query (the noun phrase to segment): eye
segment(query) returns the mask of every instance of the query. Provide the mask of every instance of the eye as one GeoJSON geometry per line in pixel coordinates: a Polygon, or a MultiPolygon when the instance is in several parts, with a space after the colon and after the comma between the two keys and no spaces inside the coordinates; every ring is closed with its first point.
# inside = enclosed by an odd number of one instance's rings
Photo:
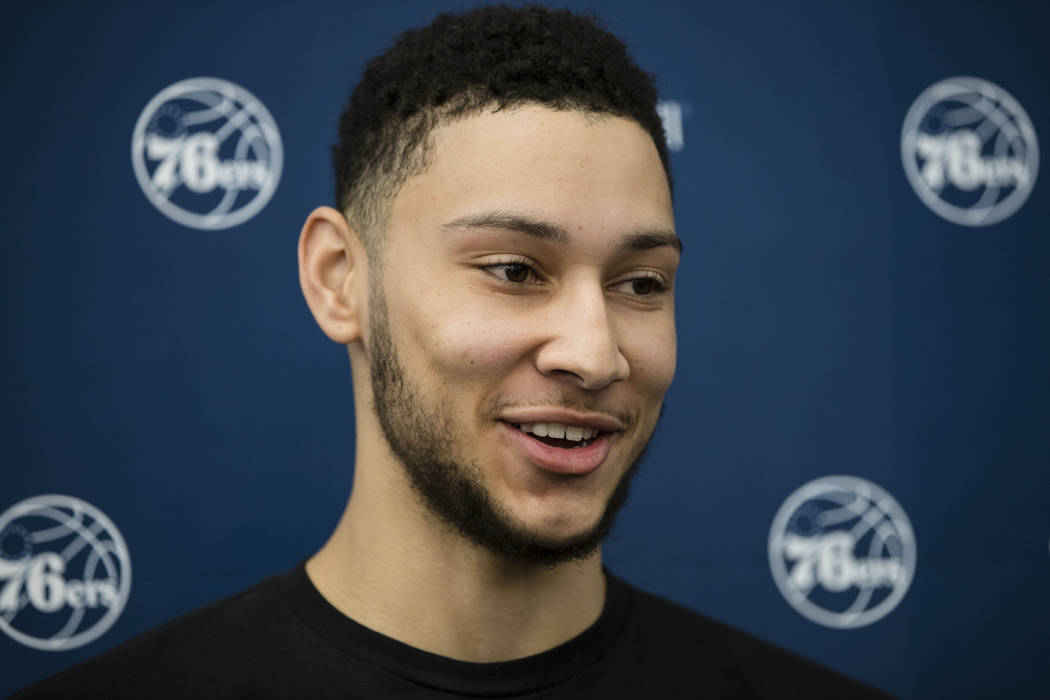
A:
{"type": "Polygon", "coordinates": [[[668,288],[661,278],[654,275],[645,275],[622,281],[614,285],[612,289],[635,296],[652,296],[667,291],[668,288]]]}
{"type": "Polygon", "coordinates": [[[479,268],[507,283],[511,286],[534,284],[542,281],[540,276],[529,262],[521,259],[511,259],[509,260],[498,261],[478,266],[479,268]]]}
{"type": "Polygon", "coordinates": [[[655,279],[651,278],[641,278],[630,281],[633,293],[640,295],[646,295],[651,293],[654,289],[657,283],[655,279]]]}
{"type": "Polygon", "coordinates": [[[518,263],[512,263],[499,266],[507,280],[514,283],[523,283],[528,280],[531,270],[525,265],[518,263]]]}

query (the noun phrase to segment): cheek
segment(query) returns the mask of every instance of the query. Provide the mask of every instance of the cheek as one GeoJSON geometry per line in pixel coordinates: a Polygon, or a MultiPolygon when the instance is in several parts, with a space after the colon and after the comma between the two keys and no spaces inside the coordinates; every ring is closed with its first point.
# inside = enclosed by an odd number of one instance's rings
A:
{"type": "Polygon", "coordinates": [[[446,384],[458,384],[490,373],[519,348],[522,331],[514,316],[504,310],[499,313],[479,302],[479,297],[454,269],[433,263],[441,257],[435,250],[424,250],[424,254],[400,252],[402,264],[388,270],[384,279],[390,331],[404,363],[423,375],[446,384]]]}
{"type": "Polygon", "coordinates": [[[488,379],[495,375],[503,375],[528,352],[527,324],[521,323],[519,316],[465,304],[463,298],[453,299],[447,296],[430,297],[426,313],[412,314],[413,322],[407,325],[411,338],[403,351],[419,353],[415,359],[435,377],[440,377],[444,383],[461,385],[488,379]]]}
{"type": "Polygon", "coordinates": [[[528,344],[524,332],[512,324],[487,322],[476,320],[463,320],[445,325],[434,336],[434,360],[442,363],[443,373],[460,381],[476,380],[497,373],[502,375],[524,355],[528,344]]]}
{"type": "Polygon", "coordinates": [[[671,384],[676,368],[676,334],[673,322],[660,324],[641,332],[635,332],[630,335],[630,340],[621,343],[621,350],[627,358],[631,368],[631,380],[645,394],[662,398],[671,384]]]}

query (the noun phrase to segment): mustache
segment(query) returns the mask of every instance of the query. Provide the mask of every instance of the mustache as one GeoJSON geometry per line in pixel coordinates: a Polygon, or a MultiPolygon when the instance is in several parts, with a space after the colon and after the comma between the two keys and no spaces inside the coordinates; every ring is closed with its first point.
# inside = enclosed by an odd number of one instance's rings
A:
{"type": "Polygon", "coordinates": [[[614,417],[626,425],[633,425],[636,421],[634,415],[616,403],[612,402],[607,398],[584,394],[567,388],[559,390],[552,390],[540,395],[534,395],[521,399],[502,398],[490,400],[482,405],[483,416],[493,418],[508,410],[539,407],[546,408],[558,408],[583,412],[600,413],[614,417]]]}

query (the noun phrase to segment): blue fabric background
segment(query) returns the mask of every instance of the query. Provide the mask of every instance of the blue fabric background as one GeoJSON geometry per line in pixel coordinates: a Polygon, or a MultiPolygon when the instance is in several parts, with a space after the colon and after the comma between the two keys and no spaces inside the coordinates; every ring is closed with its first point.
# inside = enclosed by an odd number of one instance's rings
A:
{"type": "MultiPolygon", "coordinates": [[[[679,368],[661,428],[606,555],[608,566],[627,579],[906,698],[1050,697],[1050,430],[1050,205],[1045,172],[1021,211],[997,226],[967,229],[942,220],[919,202],[903,174],[898,146],[904,113],[922,90],[939,79],[970,74],[998,83],[1020,101],[1050,150],[1050,5],[1044,2],[566,2],[598,11],[658,79],[662,96],[685,104],[685,148],[673,156],[678,229],[687,246],[678,282],[679,368]],[[872,626],[842,632],[812,624],[787,605],[771,578],[765,547],[772,517],[789,493],[814,477],[840,473],[862,476],[891,492],[911,517],[918,543],[917,575],[901,606],[872,626]]],[[[298,289],[294,242],[309,209],[332,201],[329,154],[338,113],[365,60],[383,49],[396,32],[468,3],[256,2],[7,4],[0,32],[5,90],[0,110],[5,401],[0,442],[0,509],[39,493],[69,493],[98,506],[119,526],[130,548],[135,577],[127,609],[112,630],[86,648],[60,653],[34,651],[0,634],[0,695],[94,654],[167,619],[294,564],[320,546],[341,513],[352,477],[353,417],[347,357],[316,328],[298,289]],[[286,165],[277,194],[259,215],[237,228],[212,233],[181,227],[158,212],[138,189],[128,156],[132,127],[146,103],[169,83],[199,75],[221,77],[248,88],[270,109],[282,133],[286,165]]]]}

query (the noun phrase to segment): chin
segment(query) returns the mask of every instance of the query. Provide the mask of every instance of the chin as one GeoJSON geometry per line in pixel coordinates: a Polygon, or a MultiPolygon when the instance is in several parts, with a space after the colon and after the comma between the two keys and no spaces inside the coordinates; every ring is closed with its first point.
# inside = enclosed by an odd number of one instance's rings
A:
{"type": "Polygon", "coordinates": [[[603,509],[596,509],[591,516],[584,518],[579,511],[565,511],[532,513],[525,517],[517,516],[518,527],[532,539],[551,547],[560,547],[573,544],[584,539],[588,539],[600,524],[603,509]]]}
{"type": "Polygon", "coordinates": [[[549,567],[572,561],[580,562],[588,559],[600,551],[601,544],[612,528],[616,515],[626,496],[626,479],[610,496],[560,492],[526,496],[520,492],[511,497],[495,497],[490,501],[495,506],[487,513],[458,524],[462,532],[476,543],[517,561],[538,564],[549,567]]]}
{"type": "Polygon", "coordinates": [[[599,551],[602,542],[612,529],[617,515],[625,503],[634,468],[624,470],[612,484],[603,483],[613,475],[612,471],[599,471],[583,477],[564,477],[559,475],[546,479],[543,485],[529,484],[534,488],[505,488],[491,492],[506,529],[515,533],[514,539],[520,543],[528,543],[528,547],[547,551],[545,555],[550,562],[581,560],[599,551]],[[594,477],[603,476],[600,481],[594,477]]]}

